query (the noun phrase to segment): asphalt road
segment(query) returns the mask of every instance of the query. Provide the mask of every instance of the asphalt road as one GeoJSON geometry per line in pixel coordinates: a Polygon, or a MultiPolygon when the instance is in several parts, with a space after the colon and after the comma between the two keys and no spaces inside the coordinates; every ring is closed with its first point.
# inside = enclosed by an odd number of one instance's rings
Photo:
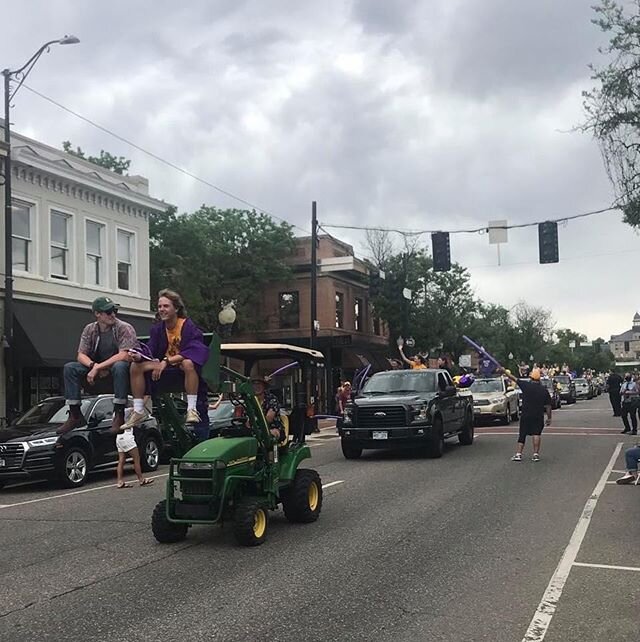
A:
{"type": "Polygon", "coordinates": [[[543,437],[542,462],[512,463],[516,426],[481,427],[473,447],[449,446],[442,460],[429,460],[414,454],[366,453],[360,461],[343,460],[338,441],[330,430],[313,439],[313,465],[327,485],[322,516],[314,525],[290,525],[278,511],[272,518],[269,540],[260,548],[237,548],[229,528],[193,527],[183,544],[157,545],[149,529],[152,508],[163,495],[164,468],[151,487],[118,490],[113,486],[115,473],[99,473],[80,491],[70,492],[40,484],[7,488],[0,492],[0,640],[31,640],[343,640],[516,641],[523,640],[625,642],[639,638],[640,571],[636,542],[640,520],[640,488],[611,484],[623,467],[622,447],[633,439],[622,435],[604,397],[554,412],[554,428],[543,437]]]}

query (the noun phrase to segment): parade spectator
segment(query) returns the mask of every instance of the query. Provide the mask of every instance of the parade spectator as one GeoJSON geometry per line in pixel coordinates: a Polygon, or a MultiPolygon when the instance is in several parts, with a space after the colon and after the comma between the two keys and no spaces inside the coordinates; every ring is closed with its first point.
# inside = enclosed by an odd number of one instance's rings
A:
{"type": "Polygon", "coordinates": [[[522,456],[527,436],[532,436],[533,442],[533,450],[532,461],[536,462],[540,460],[541,435],[545,425],[550,426],[552,418],[551,398],[547,390],[540,382],[541,376],[539,368],[535,368],[531,371],[529,380],[516,378],[509,371],[500,370],[519,387],[522,392],[522,407],[520,419],[520,427],[517,445],[516,454],[512,457],[512,461],[522,462],[522,456]],[[545,412],[547,417],[546,422],[544,418],[545,412]]]}
{"type": "Polygon", "coordinates": [[[352,389],[350,381],[345,381],[341,387],[338,392],[338,406],[339,414],[342,415],[347,404],[350,401],[352,389]]]}
{"type": "MultiPolygon", "coordinates": [[[[132,428],[125,428],[116,438],[116,445],[118,453],[117,476],[117,489],[130,488],[132,485],[124,481],[124,465],[128,456],[133,460],[134,470],[140,486],[144,486],[152,484],[154,480],[149,478],[145,478],[142,473],[139,450],[137,446],[132,428]]],[[[128,412],[132,411],[129,408],[128,412]]]]}
{"type": "Polygon", "coordinates": [[[623,378],[611,368],[607,381],[607,387],[614,417],[621,417],[621,389],[623,382],[623,378]]]}
{"type": "Polygon", "coordinates": [[[640,389],[630,373],[626,373],[620,390],[620,394],[622,399],[621,410],[621,414],[624,427],[622,434],[628,433],[637,434],[637,420],[638,402],[640,398],[640,389]],[[631,425],[629,422],[630,417],[631,425]]]}
{"type": "Polygon", "coordinates": [[[187,410],[185,422],[189,424],[200,424],[206,417],[206,385],[200,377],[201,368],[207,361],[209,350],[205,344],[202,332],[188,316],[184,303],[178,293],[166,289],[159,292],[157,307],[161,322],[153,325],[150,331],[150,337],[147,347],[152,360],[145,359],[138,352],[132,355],[133,363],[131,367],[131,388],[134,399],[134,411],[124,426],[129,427],[137,425],[148,417],[144,404],[145,390],[155,392],[185,390],[187,398],[187,410]],[[202,419],[196,407],[200,395],[205,401],[204,415],[202,419]]]}
{"type": "Polygon", "coordinates": [[[625,451],[625,458],[627,473],[623,476],[617,479],[616,483],[622,485],[636,483],[638,476],[638,460],[640,460],[640,445],[633,446],[635,447],[630,448],[625,451]]]}
{"type": "Polygon", "coordinates": [[[87,392],[95,387],[100,380],[110,376],[111,380],[109,388],[114,391],[114,409],[112,427],[113,432],[119,431],[124,422],[124,411],[128,400],[130,355],[129,351],[138,347],[135,329],[130,324],[120,320],[116,316],[119,306],[108,297],[98,297],[92,303],[92,310],[96,320],[85,326],[81,335],[76,360],[65,364],[63,372],[65,397],[69,410],[69,417],[60,427],[57,432],[63,434],[86,424],[86,420],[81,411],[81,393],[83,386],[87,392]]]}

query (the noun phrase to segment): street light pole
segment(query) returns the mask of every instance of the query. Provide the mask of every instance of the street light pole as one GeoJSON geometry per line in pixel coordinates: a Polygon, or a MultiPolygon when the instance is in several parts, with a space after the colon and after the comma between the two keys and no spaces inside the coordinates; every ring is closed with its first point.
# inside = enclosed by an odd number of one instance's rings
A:
{"type": "Polygon", "coordinates": [[[63,38],[50,41],[42,45],[20,69],[12,70],[7,68],[2,71],[4,91],[4,141],[7,148],[4,163],[4,187],[5,203],[4,220],[5,228],[4,233],[5,267],[4,290],[4,326],[3,339],[5,374],[5,418],[9,419],[9,414],[13,409],[14,376],[13,369],[13,263],[12,242],[12,169],[11,146],[10,110],[12,100],[43,53],[48,50],[52,44],[76,44],[80,42],[75,36],[66,36],[63,38]],[[11,78],[19,79],[17,87],[11,92],[11,78]]]}

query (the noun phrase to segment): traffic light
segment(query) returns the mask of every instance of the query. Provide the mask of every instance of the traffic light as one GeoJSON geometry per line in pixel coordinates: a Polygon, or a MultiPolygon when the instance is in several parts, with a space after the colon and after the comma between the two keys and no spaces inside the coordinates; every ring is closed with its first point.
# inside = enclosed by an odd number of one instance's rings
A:
{"type": "Polygon", "coordinates": [[[538,224],[539,244],[539,262],[543,264],[559,262],[558,229],[557,222],[551,221],[538,224]]]}
{"type": "Polygon", "coordinates": [[[449,237],[449,233],[445,232],[436,232],[431,234],[432,242],[433,268],[435,272],[447,271],[451,269],[450,242],[449,237]]]}

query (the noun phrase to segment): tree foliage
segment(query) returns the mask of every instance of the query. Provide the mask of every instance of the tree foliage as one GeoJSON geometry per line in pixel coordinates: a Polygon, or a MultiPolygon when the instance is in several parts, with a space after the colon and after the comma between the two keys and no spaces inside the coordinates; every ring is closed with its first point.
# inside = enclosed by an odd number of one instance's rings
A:
{"type": "Polygon", "coordinates": [[[614,0],[601,0],[601,4],[594,7],[597,16],[593,21],[609,38],[608,45],[598,50],[607,58],[607,62],[599,67],[591,64],[592,76],[598,85],[590,91],[583,92],[584,103],[587,119],[582,128],[593,134],[600,146],[606,169],[615,191],[618,205],[623,210],[625,222],[635,227],[640,227],[640,0],[634,0],[625,4],[619,3],[614,0]]]}
{"type": "Polygon", "coordinates": [[[204,205],[192,214],[179,215],[174,207],[151,217],[149,226],[150,242],[151,287],[153,294],[166,286],[175,289],[183,295],[190,314],[203,328],[216,329],[218,322],[218,314],[224,304],[233,301],[237,312],[237,323],[244,330],[250,331],[262,326],[263,320],[256,317],[256,302],[260,300],[263,288],[270,281],[285,280],[291,276],[291,271],[284,261],[294,250],[292,227],[285,223],[276,224],[269,216],[250,211],[232,209],[222,210],[204,205]]]}
{"type": "Polygon", "coordinates": [[[86,156],[83,150],[79,146],[74,150],[70,141],[63,141],[62,146],[64,151],[72,155],[86,160],[109,170],[119,175],[127,174],[132,161],[121,156],[117,157],[101,149],[99,157],[91,156],[86,156]]]}

